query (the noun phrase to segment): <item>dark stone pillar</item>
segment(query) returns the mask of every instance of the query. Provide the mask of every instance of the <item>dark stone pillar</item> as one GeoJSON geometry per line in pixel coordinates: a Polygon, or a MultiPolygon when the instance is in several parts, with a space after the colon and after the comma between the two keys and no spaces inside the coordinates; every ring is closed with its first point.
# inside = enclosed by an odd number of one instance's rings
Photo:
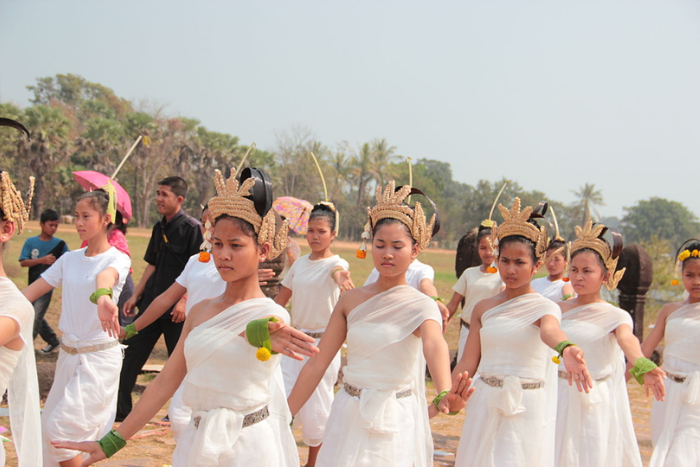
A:
{"type": "Polygon", "coordinates": [[[619,303],[619,307],[629,312],[632,316],[634,323],[634,332],[640,341],[643,339],[644,327],[644,311],[646,299],[646,295],[652,282],[653,276],[652,261],[649,255],[643,247],[637,244],[632,244],[623,248],[617,267],[618,270],[626,266],[626,271],[617,288],[620,290],[619,303]]]}

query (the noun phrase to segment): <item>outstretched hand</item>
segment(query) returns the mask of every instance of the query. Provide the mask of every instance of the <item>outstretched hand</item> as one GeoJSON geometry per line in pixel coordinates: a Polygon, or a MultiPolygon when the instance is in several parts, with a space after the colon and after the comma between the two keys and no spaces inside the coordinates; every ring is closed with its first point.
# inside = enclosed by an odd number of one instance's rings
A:
{"type": "Polygon", "coordinates": [[[471,388],[472,380],[466,371],[453,377],[452,386],[449,393],[443,397],[439,404],[439,411],[446,414],[459,411],[466,406],[467,401],[476,388],[471,388]]]}
{"type": "Polygon", "coordinates": [[[62,449],[77,450],[86,453],[90,456],[83,461],[80,467],[86,467],[107,458],[107,456],[97,442],[91,441],[80,442],[62,441],[51,441],[51,444],[58,449],[62,449]]]}
{"type": "Polygon", "coordinates": [[[579,392],[584,392],[589,393],[591,388],[593,387],[592,379],[589,373],[585,362],[583,350],[579,347],[574,345],[570,345],[564,349],[563,354],[564,362],[567,374],[567,378],[570,386],[575,382],[579,392]]]}
{"type": "Polygon", "coordinates": [[[268,281],[274,277],[275,275],[274,271],[271,269],[258,269],[258,282],[260,287],[267,285],[267,281],[268,281]]]}
{"type": "Polygon", "coordinates": [[[666,379],[666,374],[660,366],[643,375],[643,382],[646,392],[647,397],[653,394],[657,401],[663,401],[665,396],[665,386],[663,380],[666,379]]]}
{"type": "Polygon", "coordinates": [[[271,347],[273,351],[298,360],[303,360],[303,356],[311,357],[320,351],[315,345],[315,339],[296,329],[280,321],[270,321],[268,324],[270,336],[271,347]]]}
{"type": "Polygon", "coordinates": [[[356,287],[350,278],[350,271],[344,270],[340,270],[335,273],[334,277],[336,282],[340,289],[341,294],[356,287]]]}
{"type": "Polygon", "coordinates": [[[115,338],[119,338],[119,332],[120,328],[118,320],[118,308],[117,306],[109,295],[102,295],[97,299],[98,313],[98,317],[101,323],[102,329],[103,331],[108,332],[109,336],[115,338]]]}

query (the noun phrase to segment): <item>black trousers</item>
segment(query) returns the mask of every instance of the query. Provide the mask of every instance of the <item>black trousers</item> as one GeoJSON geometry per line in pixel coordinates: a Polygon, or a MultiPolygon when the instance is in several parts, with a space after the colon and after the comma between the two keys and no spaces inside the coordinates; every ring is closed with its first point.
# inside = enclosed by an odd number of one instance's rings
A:
{"type": "Polygon", "coordinates": [[[40,297],[32,303],[35,313],[35,317],[33,331],[33,339],[36,339],[37,335],[40,335],[45,342],[50,345],[55,346],[60,344],[58,337],[45,318],[46,313],[50,304],[52,296],[52,290],[40,297]]]}
{"type": "Polygon", "coordinates": [[[128,346],[125,350],[119,385],[117,409],[117,419],[122,420],[132,411],[132,392],[138,376],[149,357],[160,336],[164,335],[169,357],[175,349],[183,327],[183,322],[179,323],[172,322],[168,313],[166,318],[158,319],[131,338],[124,341],[124,345],[128,346]]]}

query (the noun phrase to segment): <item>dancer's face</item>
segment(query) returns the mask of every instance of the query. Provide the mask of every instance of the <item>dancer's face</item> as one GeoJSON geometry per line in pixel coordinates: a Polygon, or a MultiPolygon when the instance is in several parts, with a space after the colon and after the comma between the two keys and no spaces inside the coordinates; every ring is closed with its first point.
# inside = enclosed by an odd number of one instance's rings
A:
{"type": "Polygon", "coordinates": [[[87,198],[78,202],[75,213],[75,226],[81,240],[85,240],[89,241],[101,234],[105,234],[109,220],[109,216],[105,214],[100,213],[87,198]]]}
{"type": "Polygon", "coordinates": [[[222,218],[216,222],[212,242],[212,252],[215,264],[222,279],[227,282],[234,282],[253,276],[257,277],[258,264],[264,260],[269,250],[269,244],[258,245],[254,238],[242,229],[238,220],[222,218]]]}
{"type": "Polygon", "coordinates": [[[532,246],[517,242],[509,242],[499,248],[498,269],[501,277],[507,288],[519,288],[528,284],[540,266],[539,262],[533,262],[532,255],[532,246]]]}
{"type": "Polygon", "coordinates": [[[495,259],[493,249],[490,244],[487,235],[479,241],[478,248],[478,253],[483,265],[489,266],[493,263],[495,259]]]}
{"type": "Polygon", "coordinates": [[[332,241],[335,237],[335,233],[331,231],[330,226],[327,219],[323,217],[316,217],[316,218],[309,220],[307,230],[306,238],[309,246],[313,252],[318,253],[325,251],[330,247],[332,241]]]}
{"type": "Polygon", "coordinates": [[[557,275],[562,274],[567,264],[567,262],[562,253],[558,253],[545,264],[546,268],[550,275],[556,276],[557,275]]]}
{"type": "Polygon", "coordinates": [[[575,292],[579,295],[583,295],[599,293],[601,287],[608,277],[608,273],[601,264],[600,260],[595,252],[589,251],[584,251],[577,254],[572,258],[569,273],[570,282],[575,292]]]}
{"type": "Polygon", "coordinates": [[[418,245],[414,243],[412,238],[408,233],[407,229],[402,223],[396,222],[381,225],[376,231],[373,237],[372,246],[372,254],[374,265],[381,276],[394,276],[405,273],[411,263],[418,255],[418,245]]]}
{"type": "Polygon", "coordinates": [[[682,274],[684,287],[692,299],[700,300],[700,260],[688,258],[683,265],[683,270],[682,274]]]}

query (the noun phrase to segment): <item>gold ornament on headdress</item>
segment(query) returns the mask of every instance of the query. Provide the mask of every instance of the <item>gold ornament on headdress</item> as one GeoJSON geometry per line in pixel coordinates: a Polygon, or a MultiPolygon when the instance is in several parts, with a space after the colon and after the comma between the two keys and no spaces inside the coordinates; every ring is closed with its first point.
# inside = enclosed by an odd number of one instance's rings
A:
{"type": "Polygon", "coordinates": [[[496,227],[497,223],[492,220],[493,212],[497,204],[500,197],[504,191],[507,186],[507,183],[504,183],[497,195],[492,205],[492,207],[489,213],[489,217],[481,222],[481,226],[485,228],[492,228],[496,227]]]}
{"type": "Polygon", "coordinates": [[[538,227],[528,222],[534,209],[530,206],[521,211],[521,202],[520,198],[516,197],[510,210],[499,203],[498,207],[504,219],[504,223],[494,228],[490,237],[491,244],[495,248],[500,240],[509,236],[521,236],[526,238],[535,243],[535,255],[539,260],[545,255],[548,245],[548,235],[546,229],[542,226],[538,227]]]}
{"type": "Polygon", "coordinates": [[[317,159],[313,153],[313,152],[308,153],[313,159],[319,173],[322,183],[324,191],[325,201],[317,203],[328,207],[335,213],[335,226],[334,233],[338,234],[339,230],[339,213],[333,203],[329,201],[328,196],[327,188],[324,176],[317,159]]]}
{"type": "Polygon", "coordinates": [[[29,193],[26,202],[22,199],[21,194],[16,188],[11,180],[10,175],[3,170],[0,174],[0,206],[4,215],[4,220],[8,220],[14,223],[18,234],[22,234],[25,223],[29,220],[29,209],[31,209],[31,202],[34,191],[34,177],[30,177],[30,184],[29,193]]]}
{"type": "Polygon", "coordinates": [[[245,221],[251,224],[258,237],[258,244],[270,242],[270,250],[268,257],[273,259],[280,255],[287,245],[288,241],[287,231],[289,223],[285,220],[279,230],[276,231],[276,224],[273,210],[269,210],[265,216],[261,217],[256,211],[254,202],[246,197],[251,195],[251,190],[255,184],[255,180],[251,178],[246,179],[240,186],[236,177],[236,169],[232,167],[229,179],[225,180],[220,170],[215,170],[214,180],[218,196],[212,198],[209,202],[210,217],[215,220],[222,215],[228,215],[245,221]]]}
{"type": "MultiPolygon", "coordinates": [[[[549,207],[549,211],[551,212],[554,226],[555,230],[555,236],[551,239],[550,244],[557,241],[564,242],[564,238],[560,236],[559,228],[554,208],[549,207]]],[[[553,251],[549,254],[545,256],[544,263],[545,264],[549,263],[555,256],[564,251],[565,247],[561,247],[553,251]]],[[[569,260],[568,253],[567,254],[567,265],[569,260]]]]}
{"type": "MultiPolygon", "coordinates": [[[[436,215],[434,213],[429,223],[426,223],[426,219],[425,214],[420,203],[416,202],[414,208],[402,202],[408,197],[411,192],[411,186],[405,185],[395,192],[395,183],[392,179],[383,192],[381,187],[377,187],[376,194],[376,198],[377,204],[372,208],[367,207],[367,212],[369,221],[365,228],[365,232],[371,231],[376,224],[381,220],[386,218],[390,218],[398,220],[407,226],[411,233],[412,238],[417,242],[419,249],[424,249],[428,247],[431,241],[436,215]]],[[[363,232],[363,241],[365,236],[363,232]]]]}
{"type": "Polygon", "coordinates": [[[570,248],[572,256],[577,251],[583,249],[590,249],[598,253],[602,259],[609,274],[609,278],[606,283],[606,288],[611,291],[615,289],[620,280],[624,275],[626,268],[620,270],[615,272],[619,258],[619,253],[616,252],[601,238],[606,229],[603,224],[597,224],[593,227],[593,222],[590,218],[582,229],[579,225],[575,227],[575,233],[577,237],[572,243],[570,248]]]}

